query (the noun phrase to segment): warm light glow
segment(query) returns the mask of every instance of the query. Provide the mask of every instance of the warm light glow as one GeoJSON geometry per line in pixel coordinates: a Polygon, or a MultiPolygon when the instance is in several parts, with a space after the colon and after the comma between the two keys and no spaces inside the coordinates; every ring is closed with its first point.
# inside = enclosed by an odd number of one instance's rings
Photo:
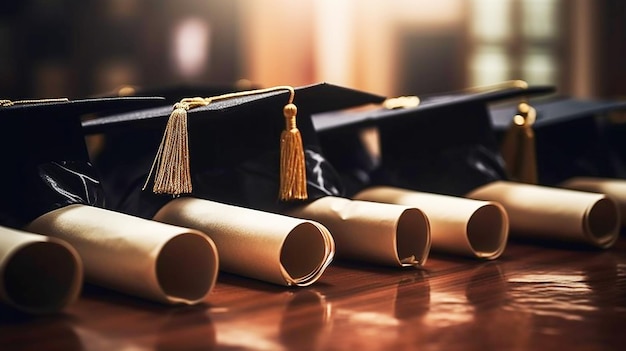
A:
{"type": "Polygon", "coordinates": [[[481,85],[514,78],[521,78],[532,84],[554,85],[558,83],[559,68],[556,61],[556,52],[552,49],[558,38],[559,18],[557,13],[559,0],[526,0],[522,1],[504,0],[473,0],[471,8],[471,30],[474,47],[470,52],[469,74],[471,85],[481,85]],[[518,41],[516,45],[511,44],[518,41]]]}
{"type": "Polygon", "coordinates": [[[368,325],[372,326],[389,327],[393,327],[397,326],[401,323],[395,318],[386,313],[381,313],[369,311],[353,311],[345,309],[340,311],[339,315],[343,317],[345,316],[349,323],[353,323],[362,326],[368,325]]]}
{"type": "Polygon", "coordinates": [[[472,3],[472,32],[475,38],[486,41],[497,41],[509,38],[511,33],[512,13],[511,8],[512,0],[474,0],[472,3]]]}
{"type": "MultiPolygon", "coordinates": [[[[457,23],[462,19],[463,13],[463,2],[458,0],[395,0],[385,2],[391,15],[396,22],[400,21],[404,24],[410,24],[421,27],[435,27],[457,23]]],[[[368,2],[358,1],[360,4],[368,2]]],[[[497,0],[499,2],[505,0],[497,0]]]]}
{"type": "MultiPolygon", "coordinates": [[[[228,328],[218,328],[218,341],[220,345],[224,345],[236,349],[272,350],[283,350],[284,348],[274,340],[276,338],[275,331],[276,325],[268,325],[267,328],[263,329],[262,324],[248,323],[238,323],[236,327],[228,328]]],[[[227,325],[227,323],[221,323],[227,325]]]]}
{"type": "Polygon", "coordinates": [[[507,282],[512,286],[510,293],[513,303],[505,307],[512,310],[528,312],[536,315],[556,317],[568,320],[583,320],[585,313],[598,309],[591,300],[593,291],[587,282],[584,272],[572,270],[567,272],[540,272],[512,277],[507,282]]]}
{"type": "Polygon", "coordinates": [[[540,39],[550,39],[557,35],[558,30],[557,5],[557,0],[525,0],[521,2],[523,18],[523,24],[522,22],[524,36],[540,39]]]}
{"type": "Polygon", "coordinates": [[[210,55],[210,28],[207,22],[197,18],[187,18],[180,22],[174,31],[174,53],[177,68],[182,75],[188,77],[192,77],[201,73],[207,68],[210,55]]]}
{"type": "Polygon", "coordinates": [[[543,84],[548,85],[553,84],[556,80],[556,66],[553,57],[550,52],[535,50],[525,55],[522,66],[522,75],[523,79],[532,84],[543,84]]]}
{"type": "Polygon", "coordinates": [[[430,309],[424,318],[424,322],[432,327],[443,328],[470,322],[474,320],[474,308],[467,300],[466,296],[450,292],[440,292],[431,290],[430,295],[430,309]]]}
{"type": "Polygon", "coordinates": [[[285,85],[286,84],[296,86],[315,83],[313,76],[315,68],[313,52],[314,48],[313,37],[314,11],[313,4],[309,1],[273,0],[271,5],[264,1],[249,1],[242,7],[241,32],[243,36],[241,42],[241,47],[244,77],[261,86],[285,85]]]}
{"type": "Polygon", "coordinates": [[[504,48],[496,46],[484,46],[479,48],[472,59],[470,68],[472,76],[472,85],[479,86],[501,82],[509,79],[510,64],[504,48]]]}
{"type": "Polygon", "coordinates": [[[320,0],[315,3],[316,16],[315,27],[316,33],[315,38],[316,48],[317,68],[316,66],[318,80],[332,82],[336,84],[351,86],[352,82],[352,63],[353,44],[354,40],[352,30],[353,26],[352,6],[355,1],[349,0],[320,0]]]}

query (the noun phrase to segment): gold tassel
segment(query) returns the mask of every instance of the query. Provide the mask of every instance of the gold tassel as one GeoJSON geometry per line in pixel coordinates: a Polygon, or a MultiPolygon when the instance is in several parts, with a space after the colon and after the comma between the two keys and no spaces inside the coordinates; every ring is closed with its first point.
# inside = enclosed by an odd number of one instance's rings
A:
{"type": "Polygon", "coordinates": [[[283,109],[286,125],[285,130],[281,133],[280,148],[280,182],[279,197],[280,201],[301,200],[307,199],[305,159],[301,134],[296,125],[297,108],[293,101],[295,92],[292,86],[278,86],[270,88],[231,93],[208,98],[188,98],[182,100],[174,106],[174,110],[170,116],[162,140],[143,188],[144,191],[155,170],[156,170],[153,192],[159,194],[171,194],[175,196],[185,193],[192,193],[192,187],[188,144],[187,111],[193,108],[207,105],[214,101],[224,100],[232,98],[260,94],[282,90],[289,90],[290,96],[287,104],[283,109]]]}
{"type": "Polygon", "coordinates": [[[510,127],[506,132],[501,149],[501,152],[504,159],[507,175],[513,180],[531,184],[538,184],[538,177],[536,159],[535,138],[532,126],[536,119],[536,110],[526,102],[521,102],[518,106],[518,114],[514,116],[513,121],[510,127]]]}
{"type": "Polygon", "coordinates": [[[290,102],[284,107],[283,112],[285,119],[286,127],[281,134],[281,138],[280,149],[281,153],[280,168],[280,184],[279,197],[280,201],[299,200],[308,199],[306,179],[306,170],[305,159],[301,134],[296,125],[297,106],[290,102]]]}
{"type": "Polygon", "coordinates": [[[147,178],[142,189],[144,191],[156,168],[153,190],[154,194],[170,194],[177,198],[182,194],[191,193],[193,189],[192,185],[190,167],[188,135],[187,118],[187,111],[192,108],[207,105],[211,101],[203,98],[187,98],[174,105],[174,109],[169,118],[158,150],[147,178]]]}
{"type": "MultiPolygon", "coordinates": [[[[533,127],[536,117],[536,110],[525,101],[518,104],[518,113],[514,116],[512,124],[506,132],[501,147],[501,153],[505,162],[505,166],[508,177],[513,180],[533,184],[537,184],[538,180],[535,145],[535,139],[533,127]]],[[[518,89],[525,90],[529,88],[528,83],[522,80],[511,80],[495,84],[470,88],[463,91],[474,93],[482,93],[492,91],[497,91],[503,89],[518,89]]]]}

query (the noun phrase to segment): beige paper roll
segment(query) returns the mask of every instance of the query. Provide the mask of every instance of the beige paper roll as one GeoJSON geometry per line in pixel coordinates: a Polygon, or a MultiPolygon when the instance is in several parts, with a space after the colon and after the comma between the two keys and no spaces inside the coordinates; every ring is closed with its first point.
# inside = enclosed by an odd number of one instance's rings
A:
{"type": "Polygon", "coordinates": [[[397,204],[415,207],[423,211],[430,223],[432,250],[446,253],[486,259],[494,259],[500,256],[506,247],[509,226],[507,213],[499,203],[487,201],[481,201],[449,196],[419,192],[397,188],[380,186],[366,189],[357,194],[353,199],[397,204]]]}
{"type": "Polygon", "coordinates": [[[587,244],[602,248],[607,248],[613,245],[617,239],[619,232],[619,214],[616,202],[606,195],[502,181],[497,181],[478,188],[467,195],[470,198],[500,202],[509,214],[511,235],[523,236],[532,238],[567,241],[587,244]]]}
{"type": "Polygon", "coordinates": [[[0,301],[20,311],[33,314],[57,312],[76,300],[81,290],[83,279],[83,266],[76,250],[64,241],[57,239],[7,228],[0,226],[0,301]]]}
{"type": "Polygon", "coordinates": [[[99,208],[82,205],[71,205],[50,212],[39,217],[27,226],[27,230],[59,238],[65,240],[75,247],[83,260],[86,279],[90,282],[129,294],[165,303],[176,303],[193,304],[205,299],[215,284],[218,267],[218,257],[215,245],[207,236],[196,230],[168,225],[99,208]]]}
{"type": "Polygon", "coordinates": [[[614,199],[618,204],[620,211],[621,225],[626,227],[626,180],[605,178],[583,177],[577,177],[568,180],[560,184],[559,186],[569,189],[591,192],[602,193],[607,195],[614,199]]]}
{"type": "Polygon", "coordinates": [[[333,238],[325,227],[316,222],[297,219],[281,215],[213,202],[195,198],[186,197],[173,200],[158,211],[153,219],[167,223],[192,227],[203,231],[213,239],[220,253],[220,267],[224,271],[281,285],[307,286],[315,282],[325,270],[332,260],[335,250],[333,238]]]}
{"type": "Polygon", "coordinates": [[[328,228],[334,237],[337,248],[337,257],[343,259],[364,261],[383,265],[407,267],[412,266],[420,266],[425,263],[429,253],[431,242],[429,222],[425,215],[418,209],[405,206],[353,200],[338,197],[326,196],[306,205],[301,206],[289,211],[289,215],[318,221],[328,228]]]}

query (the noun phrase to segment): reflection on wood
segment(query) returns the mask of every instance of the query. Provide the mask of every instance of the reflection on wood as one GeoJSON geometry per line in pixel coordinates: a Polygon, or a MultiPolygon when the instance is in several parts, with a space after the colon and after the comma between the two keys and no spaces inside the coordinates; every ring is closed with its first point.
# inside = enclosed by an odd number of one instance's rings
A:
{"type": "Polygon", "coordinates": [[[164,350],[207,349],[248,350],[457,349],[469,350],[506,349],[619,349],[626,340],[623,328],[626,318],[626,238],[622,236],[614,248],[604,251],[577,248],[545,247],[512,242],[499,260],[484,262],[440,256],[433,257],[422,270],[399,270],[339,262],[332,265],[315,285],[304,288],[285,288],[229,274],[222,274],[213,292],[203,304],[190,307],[167,307],[91,286],[86,288],[81,299],[61,315],[31,318],[0,309],[0,345],[2,350],[32,349],[41,350],[164,350]]]}

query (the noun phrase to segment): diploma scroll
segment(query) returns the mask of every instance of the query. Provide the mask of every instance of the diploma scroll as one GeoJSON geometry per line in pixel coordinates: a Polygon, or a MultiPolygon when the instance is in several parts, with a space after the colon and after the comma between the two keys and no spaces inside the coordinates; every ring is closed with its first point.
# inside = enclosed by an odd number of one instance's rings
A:
{"type": "Polygon", "coordinates": [[[62,239],[74,246],[83,260],[86,280],[96,284],[129,294],[165,303],[193,304],[204,300],[215,284],[218,267],[218,256],[214,243],[200,231],[168,225],[99,208],[83,205],[71,205],[47,213],[39,217],[29,224],[27,230],[62,239]]]}
{"type": "Polygon", "coordinates": [[[603,194],[592,193],[525,184],[502,181],[496,181],[476,189],[468,194],[469,198],[499,202],[503,205],[509,214],[511,235],[538,239],[566,241],[590,245],[601,248],[607,248],[613,245],[619,236],[619,214],[616,202],[603,194]]]}
{"type": "Polygon", "coordinates": [[[333,238],[324,226],[316,222],[255,210],[189,197],[183,197],[170,202],[158,211],[153,219],[167,223],[192,227],[202,231],[212,238],[220,253],[220,267],[224,271],[281,285],[307,286],[317,281],[332,260],[335,250],[333,238]]]}
{"type": "Polygon", "coordinates": [[[83,274],[82,263],[75,249],[62,240],[2,227],[0,227],[0,302],[10,306],[19,311],[35,314],[57,312],[77,299],[81,289],[83,280],[83,274]]]}
{"type": "Polygon", "coordinates": [[[502,254],[506,246],[508,235],[508,216],[502,205],[495,202],[474,200],[456,197],[426,193],[385,186],[368,188],[355,195],[353,199],[398,204],[419,208],[428,218],[430,225],[432,245],[432,250],[444,253],[487,259],[495,259],[502,254]]]}
{"type": "Polygon", "coordinates": [[[591,192],[602,193],[611,197],[618,203],[620,210],[620,217],[622,221],[622,226],[626,226],[626,180],[620,179],[585,177],[574,177],[560,184],[559,186],[569,189],[591,192]]]}
{"type": "Polygon", "coordinates": [[[364,261],[383,265],[404,267],[413,266],[420,266],[424,264],[429,254],[431,243],[429,222],[425,215],[418,209],[405,206],[353,200],[337,197],[327,196],[305,205],[301,206],[289,211],[289,215],[318,221],[328,228],[334,237],[337,248],[337,257],[343,259],[364,261]]]}

